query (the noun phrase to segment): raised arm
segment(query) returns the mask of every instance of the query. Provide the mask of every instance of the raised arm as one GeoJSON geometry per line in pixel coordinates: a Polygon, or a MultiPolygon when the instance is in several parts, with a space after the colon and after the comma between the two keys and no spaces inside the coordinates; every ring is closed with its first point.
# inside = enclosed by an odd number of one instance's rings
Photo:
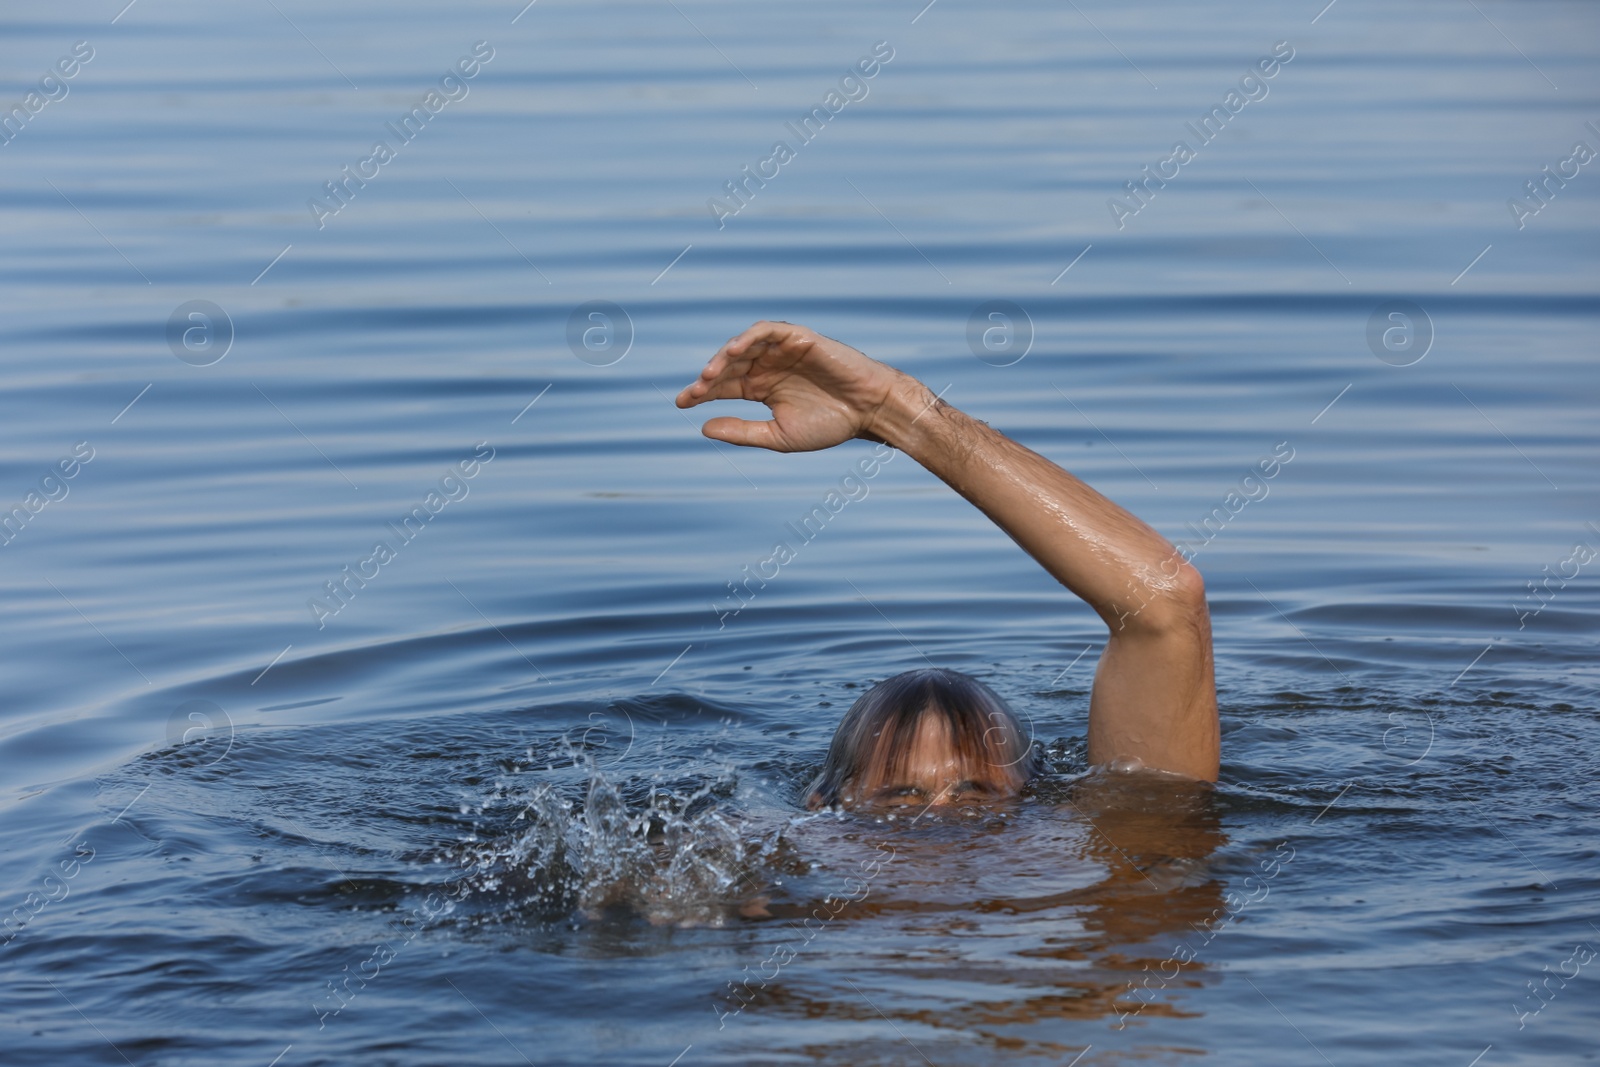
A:
{"type": "Polygon", "coordinates": [[[832,339],[788,323],[761,322],[727,343],[676,401],[682,409],[720,398],[764,402],[774,415],[767,423],[726,417],[708,420],[702,432],[715,440],[785,452],[818,450],[856,437],[882,441],[909,455],[981,510],[1060,582],[1089,604],[1107,624],[1110,634],[1096,673],[1089,714],[1088,755],[1093,765],[1135,761],[1147,768],[1214,781],[1218,768],[1219,738],[1209,617],[1201,577],[1164,537],[1060,467],[938,399],[919,381],[832,339]]]}

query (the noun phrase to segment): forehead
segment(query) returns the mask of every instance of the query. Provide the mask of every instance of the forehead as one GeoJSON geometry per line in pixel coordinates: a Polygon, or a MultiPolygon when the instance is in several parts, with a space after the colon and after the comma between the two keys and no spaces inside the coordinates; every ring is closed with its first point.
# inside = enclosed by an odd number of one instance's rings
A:
{"type": "Polygon", "coordinates": [[[863,768],[863,785],[872,786],[895,783],[914,784],[923,781],[947,778],[981,780],[1007,779],[1009,775],[990,758],[986,739],[967,739],[964,744],[958,742],[945,715],[934,709],[926,709],[911,728],[896,735],[893,731],[884,731],[875,736],[870,755],[863,768]]]}

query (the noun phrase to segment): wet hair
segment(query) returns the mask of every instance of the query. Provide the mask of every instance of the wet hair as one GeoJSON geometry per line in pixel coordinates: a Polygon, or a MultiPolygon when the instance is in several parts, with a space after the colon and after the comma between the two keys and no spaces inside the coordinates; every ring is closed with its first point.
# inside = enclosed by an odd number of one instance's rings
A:
{"type": "Polygon", "coordinates": [[[833,806],[848,801],[851,788],[870,780],[892,783],[908,775],[910,759],[925,716],[941,716],[957,760],[974,776],[1019,787],[1036,771],[1030,738],[1009,706],[983,682],[965,674],[947,669],[922,669],[903,673],[879,682],[856,700],[836,729],[822,769],[806,793],[809,807],[833,806]]]}

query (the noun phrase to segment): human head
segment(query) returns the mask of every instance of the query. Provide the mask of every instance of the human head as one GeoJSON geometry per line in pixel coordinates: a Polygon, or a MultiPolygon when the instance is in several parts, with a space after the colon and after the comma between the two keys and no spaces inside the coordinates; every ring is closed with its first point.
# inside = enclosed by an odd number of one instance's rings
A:
{"type": "Polygon", "coordinates": [[[924,669],[902,673],[877,684],[856,700],[836,729],[823,768],[807,792],[807,807],[914,804],[919,805],[991,799],[1016,794],[1034,771],[1031,742],[1004,701],[979,680],[952,670],[924,669]]]}

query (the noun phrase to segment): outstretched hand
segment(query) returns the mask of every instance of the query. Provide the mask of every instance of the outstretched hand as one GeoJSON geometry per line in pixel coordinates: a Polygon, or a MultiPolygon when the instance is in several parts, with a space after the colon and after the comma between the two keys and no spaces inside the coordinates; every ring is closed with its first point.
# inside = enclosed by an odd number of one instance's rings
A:
{"type": "Polygon", "coordinates": [[[821,450],[858,437],[880,440],[873,421],[906,376],[848,346],[791,323],[760,321],[721,347],[696,380],[675,398],[678,408],[688,408],[717,399],[742,399],[766,404],[774,417],[769,421],[756,421],[724,416],[711,419],[703,425],[704,436],[736,445],[765,448],[782,453],[821,450]]]}

